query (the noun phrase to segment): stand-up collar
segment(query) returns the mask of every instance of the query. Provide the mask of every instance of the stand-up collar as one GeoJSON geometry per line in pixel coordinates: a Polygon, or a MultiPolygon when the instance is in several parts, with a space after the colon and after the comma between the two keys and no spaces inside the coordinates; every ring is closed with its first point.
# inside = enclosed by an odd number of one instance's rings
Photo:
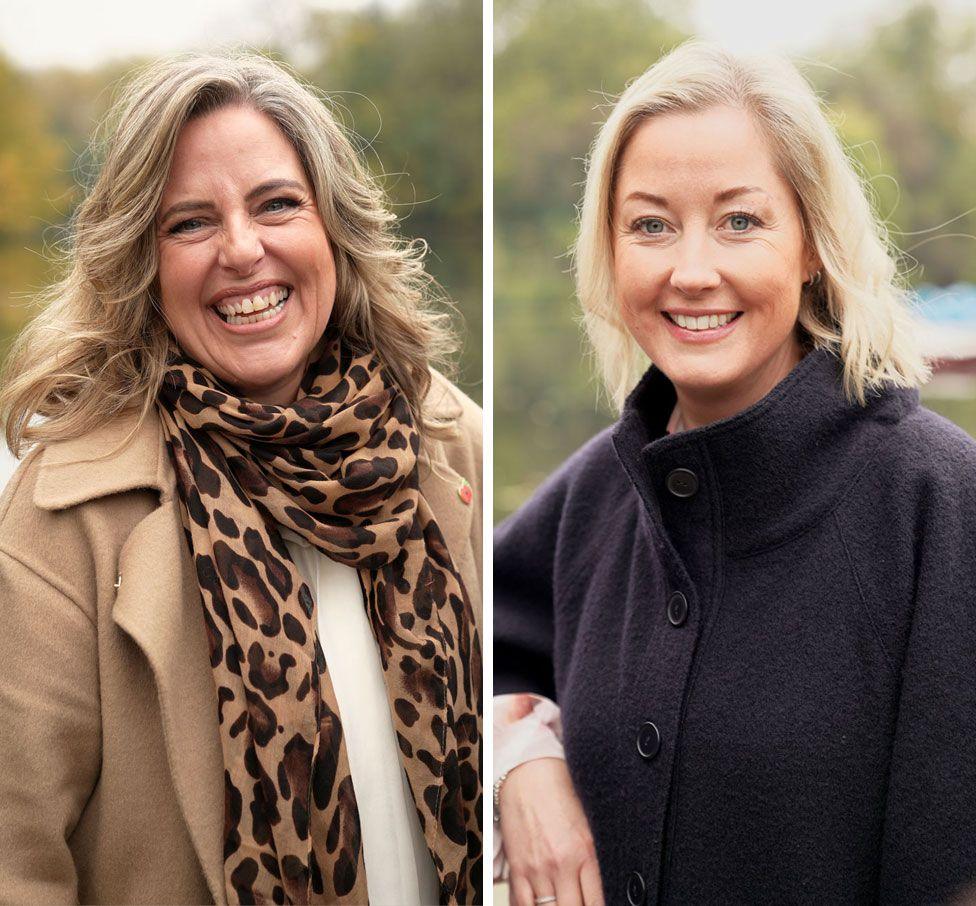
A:
{"type": "Polygon", "coordinates": [[[726,555],[741,556],[771,547],[807,529],[834,506],[844,492],[871,463],[876,447],[890,437],[886,430],[918,405],[918,390],[888,386],[883,392],[870,395],[865,408],[846,400],[842,382],[842,363],[831,351],[822,349],[809,352],[767,396],[738,414],[706,426],[668,435],[665,429],[676,400],[674,385],[655,365],[649,369],[630,396],[612,436],[617,455],[652,516],[668,530],[675,521],[706,507],[709,525],[722,532],[726,555]]]}

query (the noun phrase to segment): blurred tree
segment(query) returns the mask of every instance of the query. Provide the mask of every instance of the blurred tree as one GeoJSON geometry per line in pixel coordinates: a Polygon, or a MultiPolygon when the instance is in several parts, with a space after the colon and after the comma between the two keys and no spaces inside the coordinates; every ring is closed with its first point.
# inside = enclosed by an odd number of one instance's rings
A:
{"type": "Polygon", "coordinates": [[[908,7],[900,17],[876,29],[864,44],[822,56],[826,59],[839,57],[837,68],[811,67],[805,71],[833,110],[840,112],[839,131],[874,188],[878,214],[887,219],[893,240],[921,266],[912,273],[913,282],[928,282],[944,285],[961,280],[976,281],[976,18],[951,18],[930,1],[908,7]]]}
{"type": "Polygon", "coordinates": [[[0,57],[0,109],[4,114],[0,121],[0,186],[3,190],[3,201],[0,205],[0,334],[6,336],[19,326],[23,304],[21,294],[42,283],[48,273],[46,261],[30,248],[36,247],[44,228],[59,216],[54,206],[69,188],[70,180],[65,171],[65,156],[58,142],[51,135],[41,107],[28,79],[19,73],[4,59],[0,57]]]}
{"type": "Polygon", "coordinates": [[[45,213],[50,197],[64,188],[64,178],[60,173],[63,163],[60,150],[51,136],[28,82],[0,57],[0,108],[5,112],[0,121],[0,181],[4,186],[4,202],[0,209],[0,239],[30,235],[37,230],[36,218],[45,213]]]}
{"type": "Polygon", "coordinates": [[[459,308],[465,321],[461,333],[465,343],[462,372],[463,386],[479,400],[481,393],[482,281],[482,78],[481,65],[482,31],[481,5],[471,0],[421,0],[399,10],[375,6],[356,13],[320,12],[313,16],[305,39],[318,58],[303,67],[306,75],[345,109],[347,124],[366,141],[366,159],[385,184],[405,236],[425,238],[431,248],[427,266],[459,308]]]}
{"type": "Polygon", "coordinates": [[[92,143],[93,131],[106,115],[116,94],[133,71],[147,63],[146,59],[135,57],[117,61],[89,70],[54,68],[39,70],[30,75],[34,94],[53,138],[58,142],[73,179],[72,190],[66,198],[62,211],[69,212],[81,199],[81,188],[93,182],[97,172],[99,149],[92,143]]]}

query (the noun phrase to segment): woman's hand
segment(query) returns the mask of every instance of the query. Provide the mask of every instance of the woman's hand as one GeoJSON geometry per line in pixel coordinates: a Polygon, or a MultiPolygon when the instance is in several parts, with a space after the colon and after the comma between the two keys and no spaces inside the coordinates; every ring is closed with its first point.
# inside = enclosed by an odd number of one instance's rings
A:
{"type": "Polygon", "coordinates": [[[503,844],[510,871],[510,888],[515,906],[533,906],[539,898],[555,897],[550,906],[604,906],[602,886],[596,854],[589,826],[573,786],[565,761],[555,758],[540,758],[523,763],[510,772],[501,787],[499,803],[503,844]]]}

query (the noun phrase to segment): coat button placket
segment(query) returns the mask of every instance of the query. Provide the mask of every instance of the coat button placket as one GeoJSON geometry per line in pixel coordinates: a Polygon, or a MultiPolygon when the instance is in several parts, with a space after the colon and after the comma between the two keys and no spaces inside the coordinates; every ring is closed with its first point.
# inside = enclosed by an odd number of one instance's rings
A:
{"type": "Polygon", "coordinates": [[[714,525],[713,494],[704,477],[709,474],[706,456],[695,447],[666,451],[660,458],[646,450],[644,462],[654,495],[649,502],[648,513],[662,537],[658,566],[663,581],[656,591],[656,617],[648,627],[655,667],[645,674],[646,683],[641,684],[639,705],[654,707],[653,720],[645,720],[636,727],[636,759],[632,755],[635,784],[647,794],[636,820],[643,823],[643,832],[622,859],[625,902],[642,906],[658,902],[657,890],[667,883],[667,864],[665,819],[675,784],[683,702],[704,614],[700,608],[698,583],[708,580],[712,547],[707,540],[714,525]]]}

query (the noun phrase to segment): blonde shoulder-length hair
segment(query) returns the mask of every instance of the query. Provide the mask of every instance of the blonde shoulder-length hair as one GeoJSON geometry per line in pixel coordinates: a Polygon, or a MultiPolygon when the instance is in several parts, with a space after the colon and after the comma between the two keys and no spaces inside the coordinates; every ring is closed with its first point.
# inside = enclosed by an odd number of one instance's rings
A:
{"type": "Polygon", "coordinates": [[[649,361],[623,323],[614,288],[611,225],[615,174],[625,146],[639,125],[652,116],[731,105],[751,113],[765,138],[779,172],[795,192],[801,215],[804,239],[820,258],[821,278],[803,289],[798,321],[813,348],[828,347],[836,351],[844,363],[844,387],[849,400],[864,404],[868,393],[889,381],[898,386],[919,386],[931,373],[913,337],[915,320],[886,229],[872,211],[867,192],[812,88],[789,61],[776,57],[740,57],[712,43],[692,40],[672,50],[626,88],[599,132],[589,157],[574,258],[574,273],[585,326],[610,399],[619,410],[649,361]]]}
{"type": "Polygon", "coordinates": [[[23,446],[82,436],[124,410],[140,409],[139,425],[154,405],[173,342],[159,309],[158,255],[154,223],[180,131],[187,122],[226,106],[245,105],[270,117],[295,147],[311,185],[336,262],[336,299],[332,318],[345,342],[358,351],[375,350],[403,391],[421,428],[438,435],[448,429],[423,411],[433,364],[442,365],[457,346],[446,314],[433,308],[432,282],[423,269],[424,243],[400,240],[380,188],[359,159],[355,146],[320,97],[280,65],[249,52],[220,55],[189,54],[148,66],[127,85],[105,121],[104,162],[92,187],[78,208],[69,229],[64,277],[40,294],[41,311],[17,337],[6,361],[0,395],[0,416],[9,448],[19,456],[23,446]]]}

